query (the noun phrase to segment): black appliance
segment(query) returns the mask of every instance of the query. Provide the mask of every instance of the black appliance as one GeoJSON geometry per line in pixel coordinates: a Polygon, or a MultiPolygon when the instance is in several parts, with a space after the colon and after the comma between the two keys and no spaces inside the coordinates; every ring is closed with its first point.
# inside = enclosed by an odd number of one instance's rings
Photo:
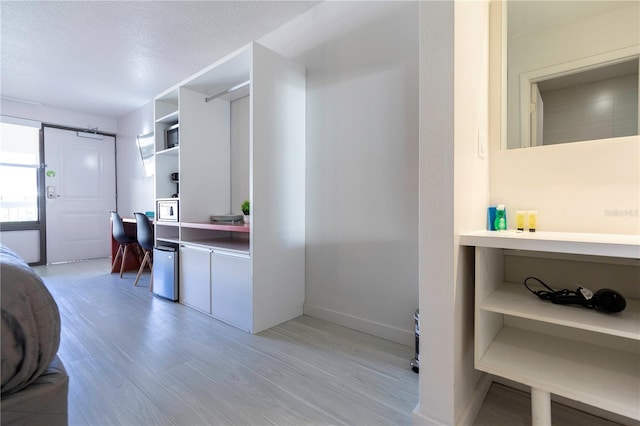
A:
{"type": "Polygon", "coordinates": [[[175,147],[179,145],[179,124],[177,123],[165,129],[165,133],[166,147],[167,149],[175,147]]]}

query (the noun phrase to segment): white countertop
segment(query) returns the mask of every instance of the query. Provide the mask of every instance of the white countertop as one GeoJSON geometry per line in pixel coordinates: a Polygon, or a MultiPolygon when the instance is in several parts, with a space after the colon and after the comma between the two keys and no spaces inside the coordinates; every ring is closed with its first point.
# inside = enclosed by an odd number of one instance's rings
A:
{"type": "Polygon", "coordinates": [[[482,230],[460,234],[460,245],[521,250],[539,251],[604,256],[609,256],[636,259],[640,258],[640,235],[634,234],[609,234],[587,233],[549,232],[524,232],[512,230],[502,231],[493,231],[482,230]]]}

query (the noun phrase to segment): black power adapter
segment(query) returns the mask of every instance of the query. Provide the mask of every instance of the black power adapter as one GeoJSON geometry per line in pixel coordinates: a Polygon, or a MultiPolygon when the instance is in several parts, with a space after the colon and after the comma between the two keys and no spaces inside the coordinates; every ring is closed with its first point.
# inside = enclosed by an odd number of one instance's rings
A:
{"type": "Polygon", "coordinates": [[[596,309],[608,313],[617,313],[623,311],[626,306],[626,302],[623,296],[615,290],[604,288],[593,293],[588,289],[581,287],[574,291],[566,289],[558,290],[554,290],[538,278],[530,276],[524,280],[524,284],[527,289],[541,299],[549,301],[555,304],[566,305],[579,305],[591,309],[596,309]],[[528,280],[534,280],[546,288],[546,290],[533,290],[529,287],[528,280]]]}

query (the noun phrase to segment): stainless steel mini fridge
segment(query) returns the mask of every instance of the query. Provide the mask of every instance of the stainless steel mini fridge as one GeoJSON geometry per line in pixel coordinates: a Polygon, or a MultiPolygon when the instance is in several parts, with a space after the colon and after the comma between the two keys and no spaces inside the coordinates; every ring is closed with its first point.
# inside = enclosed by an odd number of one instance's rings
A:
{"type": "Polygon", "coordinates": [[[155,246],[153,256],[153,290],[154,294],[173,301],[178,300],[178,264],[177,260],[178,252],[175,247],[163,246],[155,246]]]}

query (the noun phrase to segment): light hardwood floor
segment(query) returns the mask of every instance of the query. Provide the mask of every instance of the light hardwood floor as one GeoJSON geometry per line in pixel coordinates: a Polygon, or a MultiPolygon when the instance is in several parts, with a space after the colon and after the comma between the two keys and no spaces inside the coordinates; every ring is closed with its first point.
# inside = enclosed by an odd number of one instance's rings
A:
{"type": "MultiPolygon", "coordinates": [[[[126,273],[123,279],[109,272],[109,258],[82,262],[36,267],[59,306],[62,319],[62,338],[59,353],[70,375],[69,408],[69,425],[340,425],[411,425],[411,413],[418,401],[418,375],[410,370],[409,361],[413,356],[413,348],[384,340],[317,319],[303,316],[258,334],[250,335],[179,304],[155,297],[148,291],[149,272],[142,276],[140,286],[134,288],[135,271],[126,273]]],[[[475,421],[474,426],[525,426],[531,424],[529,395],[505,386],[493,384],[475,421]]],[[[603,419],[553,403],[554,426],[575,425],[611,425],[603,419]]]]}
{"type": "Polygon", "coordinates": [[[60,307],[62,319],[62,339],[59,354],[70,374],[69,415],[70,425],[197,425],[242,424],[258,425],[341,424],[364,425],[411,424],[411,412],[418,401],[418,375],[411,371],[409,364],[413,349],[319,320],[304,316],[255,335],[245,333],[186,307],[151,295],[148,290],[149,273],[144,274],[138,287],[134,287],[135,272],[126,273],[123,279],[109,273],[109,259],[102,259],[75,263],[36,267],[60,307]]]}

